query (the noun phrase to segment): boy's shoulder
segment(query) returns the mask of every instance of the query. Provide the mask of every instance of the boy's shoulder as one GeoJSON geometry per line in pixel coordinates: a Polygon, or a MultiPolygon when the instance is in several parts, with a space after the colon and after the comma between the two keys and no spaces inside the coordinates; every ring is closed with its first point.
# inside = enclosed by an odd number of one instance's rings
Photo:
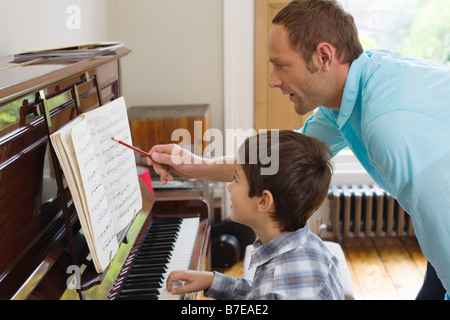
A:
{"type": "Polygon", "coordinates": [[[272,286],[273,291],[282,296],[299,299],[317,299],[324,291],[331,296],[340,297],[340,293],[333,288],[341,288],[333,283],[339,282],[337,270],[337,260],[330,252],[322,240],[316,235],[310,232],[306,240],[302,245],[281,254],[275,259],[272,262],[273,273],[272,286]]]}
{"type": "Polygon", "coordinates": [[[316,273],[321,269],[324,275],[328,275],[329,266],[331,263],[335,263],[335,259],[321,239],[315,234],[311,232],[308,232],[306,239],[301,245],[297,246],[291,250],[283,253],[277,259],[277,266],[281,273],[283,269],[290,268],[288,263],[292,263],[296,265],[297,272],[312,272],[316,273]],[[309,262],[307,263],[300,263],[302,262],[309,262]]]}

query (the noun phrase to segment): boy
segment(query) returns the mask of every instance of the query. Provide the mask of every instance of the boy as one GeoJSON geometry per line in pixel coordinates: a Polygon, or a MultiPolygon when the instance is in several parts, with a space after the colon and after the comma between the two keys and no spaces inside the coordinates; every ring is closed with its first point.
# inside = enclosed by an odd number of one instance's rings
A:
{"type": "Polygon", "coordinates": [[[250,267],[257,267],[253,281],[233,278],[217,272],[175,271],[170,274],[167,281],[167,291],[177,294],[205,290],[205,297],[230,300],[247,299],[343,299],[343,291],[338,277],[337,260],[329,252],[319,238],[308,230],[306,221],[319,207],[325,199],[328,191],[332,171],[329,161],[329,151],[325,144],[316,139],[291,131],[287,130],[263,133],[247,139],[238,151],[238,161],[233,182],[228,187],[232,204],[232,220],[247,225],[253,229],[257,237],[251,259],[250,267]],[[262,159],[254,159],[256,147],[266,147],[271,159],[278,161],[278,170],[275,174],[265,175],[261,174],[263,167],[273,166],[262,159]],[[186,281],[186,285],[175,288],[173,284],[178,281],[186,281]]]}

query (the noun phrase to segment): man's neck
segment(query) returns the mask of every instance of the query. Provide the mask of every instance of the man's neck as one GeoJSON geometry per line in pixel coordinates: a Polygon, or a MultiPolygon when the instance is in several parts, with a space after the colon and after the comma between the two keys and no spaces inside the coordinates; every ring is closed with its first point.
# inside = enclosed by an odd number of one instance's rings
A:
{"type": "Polygon", "coordinates": [[[333,87],[334,92],[332,98],[325,106],[330,109],[340,110],[340,108],[342,101],[344,91],[347,78],[350,68],[350,64],[339,64],[334,71],[335,73],[333,77],[334,81],[334,89],[333,87]]]}

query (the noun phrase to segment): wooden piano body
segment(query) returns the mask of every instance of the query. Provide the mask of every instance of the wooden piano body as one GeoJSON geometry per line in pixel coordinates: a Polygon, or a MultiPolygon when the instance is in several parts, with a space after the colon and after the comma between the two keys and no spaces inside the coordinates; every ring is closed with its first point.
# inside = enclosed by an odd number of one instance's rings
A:
{"type": "MultiPolygon", "coordinates": [[[[80,232],[80,226],[70,193],[61,177],[58,163],[52,155],[48,136],[80,113],[96,108],[121,96],[121,59],[131,52],[125,48],[120,48],[112,53],[86,60],[64,64],[32,64],[25,66],[13,66],[11,57],[0,58],[0,242],[2,246],[0,257],[0,299],[58,299],[67,288],[66,282],[71,274],[67,269],[70,265],[88,264],[82,276],[80,298],[84,298],[84,291],[102,282],[104,275],[98,275],[85,259],[88,254],[86,243],[80,232]]],[[[161,214],[201,215],[201,224],[197,241],[200,247],[195,249],[193,268],[200,269],[204,266],[209,233],[208,210],[202,210],[207,204],[201,199],[192,199],[173,201],[157,201],[152,209],[154,197],[142,183],[145,207],[141,214],[145,214],[144,227],[151,223],[153,211],[161,214]]]]}

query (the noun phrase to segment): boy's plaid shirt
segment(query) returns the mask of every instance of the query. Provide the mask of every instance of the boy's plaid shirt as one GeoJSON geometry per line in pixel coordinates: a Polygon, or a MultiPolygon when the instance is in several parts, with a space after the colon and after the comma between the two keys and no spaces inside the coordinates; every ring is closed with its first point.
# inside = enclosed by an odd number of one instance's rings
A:
{"type": "Polygon", "coordinates": [[[236,279],[216,272],[212,286],[204,292],[206,297],[227,300],[262,300],[266,299],[270,300],[283,299],[295,300],[304,299],[344,299],[343,290],[339,277],[339,271],[337,267],[337,260],[328,250],[320,238],[313,234],[306,226],[294,232],[289,232],[281,235],[266,244],[262,244],[259,240],[255,241],[249,268],[257,267],[252,281],[244,279],[236,279]]]}

